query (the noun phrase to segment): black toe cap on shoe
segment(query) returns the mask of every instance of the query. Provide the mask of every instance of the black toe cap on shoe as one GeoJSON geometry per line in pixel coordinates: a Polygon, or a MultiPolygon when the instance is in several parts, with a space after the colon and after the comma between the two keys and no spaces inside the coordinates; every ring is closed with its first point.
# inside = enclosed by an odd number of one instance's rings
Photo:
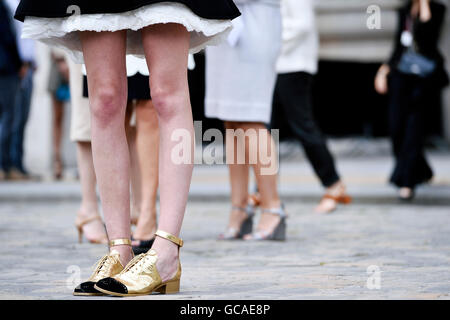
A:
{"type": "Polygon", "coordinates": [[[123,294],[127,294],[128,292],[127,288],[125,285],[118,281],[110,277],[101,280],[96,283],[97,287],[108,291],[123,294]]]}
{"type": "Polygon", "coordinates": [[[87,281],[88,282],[84,282],[79,285],[74,289],[74,293],[83,294],[98,294],[102,293],[100,292],[94,288],[95,282],[87,281]]]}

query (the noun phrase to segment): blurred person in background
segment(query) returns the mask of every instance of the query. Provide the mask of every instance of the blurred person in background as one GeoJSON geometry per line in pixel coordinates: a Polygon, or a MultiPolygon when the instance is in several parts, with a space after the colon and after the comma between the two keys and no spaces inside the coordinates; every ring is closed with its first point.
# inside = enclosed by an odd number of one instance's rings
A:
{"type": "Polygon", "coordinates": [[[13,135],[13,126],[15,114],[16,100],[17,93],[22,79],[24,79],[27,72],[19,51],[14,24],[12,19],[13,13],[6,1],[0,0],[0,181],[8,177],[13,165],[13,160],[11,156],[11,152],[13,135]]]}
{"type": "Polygon", "coordinates": [[[395,167],[389,181],[399,188],[399,197],[403,200],[411,200],[415,195],[414,191],[417,185],[430,181],[433,176],[433,172],[424,155],[424,115],[429,107],[428,99],[431,94],[441,91],[448,83],[448,76],[444,68],[444,60],[438,48],[439,39],[445,15],[445,6],[435,1],[423,0],[414,0],[407,3],[399,12],[399,23],[395,41],[395,48],[389,62],[381,66],[375,78],[375,87],[378,93],[383,94],[389,93],[389,120],[390,132],[395,160],[395,167]]]}
{"type": "MultiPolygon", "coordinates": [[[[131,222],[137,226],[133,233],[133,251],[138,254],[148,251],[153,243],[157,220],[156,207],[156,202],[158,183],[158,152],[154,152],[153,148],[159,144],[159,133],[156,112],[152,104],[148,85],[149,77],[148,69],[145,60],[139,59],[127,55],[128,97],[127,114],[125,120],[125,124],[130,152],[132,197],[131,202],[131,222]]],[[[82,66],[76,64],[68,59],[70,70],[70,84],[72,96],[72,107],[71,140],[77,143],[77,159],[82,189],[82,202],[76,220],[76,224],[81,239],[83,232],[90,243],[106,243],[107,239],[105,230],[98,209],[95,174],[92,156],[91,138],[90,115],[87,85],[87,78],[83,74],[82,66]]]]}
{"type": "MultiPolygon", "coordinates": [[[[15,28],[19,52],[22,60],[21,79],[15,102],[14,113],[14,119],[12,124],[11,159],[12,163],[9,172],[9,179],[18,180],[28,179],[29,175],[23,164],[24,151],[23,149],[25,128],[27,123],[30,110],[31,101],[33,86],[33,76],[36,69],[35,56],[35,45],[33,40],[27,39],[21,39],[22,24],[15,20],[15,28]]],[[[9,6],[12,13],[15,12],[20,0],[7,0],[6,2],[9,6]]]]}
{"type": "Polygon", "coordinates": [[[272,145],[266,151],[263,144],[258,151],[257,141],[267,141],[272,144],[272,137],[266,127],[270,120],[273,93],[276,77],[275,67],[281,44],[281,17],[279,0],[237,0],[236,4],[243,15],[234,21],[234,28],[227,41],[216,47],[209,47],[206,51],[206,89],[205,112],[206,117],[224,120],[226,130],[244,131],[249,138],[232,140],[227,133],[227,149],[234,148],[234,155],[242,148],[240,144],[245,143],[246,159],[245,164],[236,163],[236,159],[228,159],[230,176],[232,207],[227,229],[218,238],[224,240],[238,239],[251,240],[284,240],[286,235],[286,214],[278,193],[277,174],[265,175],[261,173],[263,165],[259,156],[255,164],[249,164],[248,159],[251,154],[260,154],[269,150],[272,162],[277,161],[277,152],[272,145]],[[254,206],[249,205],[249,171],[251,166],[254,171],[259,193],[259,203],[262,213],[257,229],[253,231],[254,206]],[[255,134],[257,139],[251,139],[255,134]]]}
{"type": "Polygon", "coordinates": [[[65,103],[70,100],[69,79],[69,71],[64,52],[60,49],[52,48],[51,53],[51,59],[50,72],[48,80],[48,90],[51,96],[53,113],[53,175],[54,179],[58,180],[62,179],[64,168],[62,156],[62,146],[64,118],[65,111],[64,108],[65,103]]]}
{"type": "Polygon", "coordinates": [[[96,180],[92,157],[90,119],[89,100],[83,96],[83,82],[82,65],[76,64],[67,58],[69,69],[69,81],[71,96],[71,113],[70,136],[71,141],[76,142],[77,156],[77,163],[81,186],[81,202],[75,222],[79,237],[80,244],[84,236],[90,243],[99,243],[104,244],[108,241],[103,222],[98,209],[98,203],[96,189],[96,180]]]}
{"type": "Polygon", "coordinates": [[[282,123],[286,122],[297,140],[302,144],[306,155],[320,181],[326,189],[326,193],[315,210],[318,213],[328,213],[334,211],[339,203],[349,204],[352,200],[346,193],[346,188],[338,173],[332,156],[327,146],[324,138],[314,119],[313,113],[312,94],[313,76],[317,73],[318,65],[319,36],[315,21],[315,14],[313,0],[282,0],[283,31],[283,44],[281,53],[277,63],[278,76],[275,89],[271,124],[271,128],[275,129],[280,128],[282,123]]]}

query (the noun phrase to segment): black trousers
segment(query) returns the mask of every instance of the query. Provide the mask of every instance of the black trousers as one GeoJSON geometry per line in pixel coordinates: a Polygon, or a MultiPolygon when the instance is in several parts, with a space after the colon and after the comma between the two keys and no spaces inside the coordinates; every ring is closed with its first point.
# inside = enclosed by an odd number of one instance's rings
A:
{"type": "Polygon", "coordinates": [[[273,102],[272,118],[270,128],[279,130],[282,123],[286,123],[293,134],[301,143],[305,151],[307,157],[323,186],[328,187],[340,180],[335,165],[334,160],[327,146],[324,138],[313,117],[312,94],[312,85],[313,75],[303,72],[279,74],[277,80],[273,102]]]}
{"type": "Polygon", "coordinates": [[[432,179],[433,173],[424,155],[424,115],[428,106],[427,99],[430,95],[433,89],[433,83],[429,81],[412,76],[404,75],[395,71],[393,71],[389,79],[389,91],[390,95],[389,108],[389,122],[393,151],[396,163],[390,181],[398,187],[408,187],[413,188],[417,185],[432,179]]]}

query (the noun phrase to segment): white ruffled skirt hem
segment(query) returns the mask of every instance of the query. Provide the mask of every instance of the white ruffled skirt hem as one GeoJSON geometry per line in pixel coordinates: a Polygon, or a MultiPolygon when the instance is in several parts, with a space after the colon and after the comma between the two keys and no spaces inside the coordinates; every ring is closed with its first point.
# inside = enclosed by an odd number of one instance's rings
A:
{"type": "Polygon", "coordinates": [[[233,26],[230,20],[217,20],[201,18],[195,14],[186,6],[178,3],[160,3],[150,5],[134,10],[117,14],[96,14],[74,15],[68,18],[43,18],[27,16],[23,26],[22,37],[38,40],[50,45],[64,49],[76,63],[84,63],[81,43],[78,31],[95,31],[100,32],[109,31],[128,30],[127,37],[127,54],[143,57],[144,53],[139,29],[156,24],[175,23],[183,25],[190,33],[190,53],[196,53],[208,45],[213,45],[221,42],[233,26]]]}

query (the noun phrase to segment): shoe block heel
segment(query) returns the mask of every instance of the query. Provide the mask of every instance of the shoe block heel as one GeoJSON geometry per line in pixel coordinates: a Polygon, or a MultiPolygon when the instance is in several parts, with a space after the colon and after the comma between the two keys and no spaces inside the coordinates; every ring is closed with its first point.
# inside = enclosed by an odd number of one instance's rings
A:
{"type": "Polygon", "coordinates": [[[83,241],[83,232],[82,228],[78,227],[77,226],[78,234],[78,242],[80,245],[83,241]]]}
{"type": "Polygon", "coordinates": [[[243,223],[239,232],[239,238],[242,238],[244,235],[251,234],[253,230],[253,217],[248,217],[243,223]]]}
{"type": "Polygon", "coordinates": [[[160,287],[157,291],[158,292],[162,294],[171,294],[178,293],[180,290],[180,280],[174,280],[176,281],[171,281],[160,287]]]}
{"type": "Polygon", "coordinates": [[[285,241],[286,239],[286,220],[287,219],[283,218],[282,219],[274,231],[272,235],[272,240],[281,241],[285,241]]]}

